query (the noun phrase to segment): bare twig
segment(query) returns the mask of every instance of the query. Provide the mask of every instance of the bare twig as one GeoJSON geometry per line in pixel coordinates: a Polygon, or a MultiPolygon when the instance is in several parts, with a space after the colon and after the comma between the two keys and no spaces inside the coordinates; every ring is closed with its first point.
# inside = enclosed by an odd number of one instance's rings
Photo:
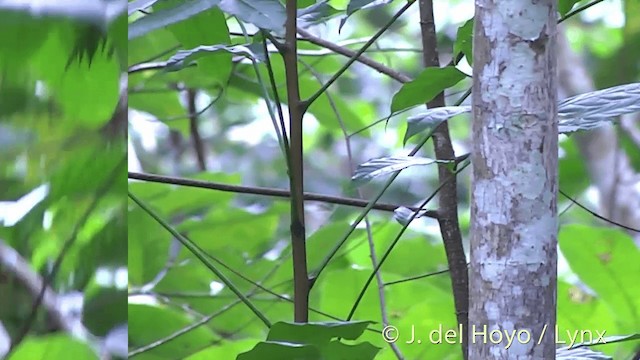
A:
{"type": "Polygon", "coordinates": [[[389,21],[356,52],[350,58],[325,84],[308,99],[305,101],[305,105],[308,107],[319,97],[357,60],[391,25],[411,7],[415,1],[407,1],[405,5],[403,5],[401,9],[395,13],[389,21]]]}
{"type": "Polygon", "coordinates": [[[358,56],[356,51],[350,49],[320,38],[301,28],[297,28],[297,32],[312,43],[324,47],[342,55],[352,58],[354,58],[359,62],[370,67],[375,70],[386,75],[399,82],[404,83],[411,81],[411,78],[390,68],[385,65],[363,55],[358,56]]]}
{"type": "Polygon", "coordinates": [[[579,207],[593,216],[603,221],[613,225],[617,226],[626,230],[640,234],[640,228],[636,228],[624,225],[614,220],[605,217],[591,210],[561,190],[558,192],[565,197],[573,204],[579,207]]]}

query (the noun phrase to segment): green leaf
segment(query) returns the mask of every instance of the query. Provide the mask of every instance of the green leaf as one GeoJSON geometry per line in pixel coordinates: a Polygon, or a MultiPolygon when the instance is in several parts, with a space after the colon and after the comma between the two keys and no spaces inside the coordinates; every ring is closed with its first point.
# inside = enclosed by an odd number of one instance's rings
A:
{"type": "Polygon", "coordinates": [[[324,359],[338,359],[361,360],[373,360],[381,349],[368,342],[364,342],[356,344],[346,344],[337,340],[332,340],[326,347],[322,348],[324,359]]]}
{"type": "Polygon", "coordinates": [[[20,344],[16,350],[11,356],[11,360],[22,360],[45,359],[56,360],[79,359],[84,359],[88,360],[95,359],[99,359],[98,355],[87,344],[74,339],[66,335],[55,334],[35,337],[30,337],[20,344]]]}
{"type": "Polygon", "coordinates": [[[256,344],[257,340],[253,339],[238,339],[238,340],[223,342],[222,344],[210,346],[205,349],[194,354],[184,359],[185,360],[200,360],[223,359],[233,359],[240,353],[248,351],[256,344]]]}
{"type": "Polygon", "coordinates": [[[397,156],[395,157],[388,157],[373,159],[359,165],[351,179],[357,184],[362,184],[367,182],[376,177],[390,174],[394,172],[402,170],[409,167],[421,165],[428,165],[436,163],[448,163],[452,161],[436,160],[428,158],[413,156],[397,156]]]}
{"type": "Polygon", "coordinates": [[[113,288],[97,287],[95,293],[85,297],[83,311],[83,323],[95,336],[104,336],[112,329],[116,326],[127,323],[128,319],[128,299],[126,291],[113,288]]]}
{"type": "Polygon", "coordinates": [[[219,5],[220,0],[187,0],[174,7],[157,11],[143,17],[135,21],[129,25],[128,39],[131,40],[137,38],[155,30],[183,21],[212,8],[219,5]]]}
{"type": "MultiPolygon", "coordinates": [[[[201,12],[185,21],[173,24],[167,27],[181,44],[183,49],[197,48],[204,44],[217,44],[226,45],[231,43],[227,22],[223,13],[217,8],[213,8],[201,12]]],[[[224,52],[212,51],[199,59],[198,65],[195,69],[195,77],[199,79],[198,84],[192,84],[189,82],[188,86],[208,87],[227,83],[231,72],[232,64],[232,53],[224,52]]],[[[160,11],[173,5],[177,6],[183,1],[179,0],[166,0],[156,5],[156,8],[160,11]]],[[[175,58],[181,54],[180,51],[170,59],[175,58]]]]}
{"type": "Polygon", "coordinates": [[[624,324],[629,331],[640,328],[640,284],[637,280],[637,274],[640,274],[640,251],[629,236],[620,230],[579,225],[569,225],[562,228],[559,234],[560,249],[567,260],[571,268],[586,285],[597,293],[600,298],[608,304],[619,323],[624,324]]]}
{"type": "Polygon", "coordinates": [[[130,286],[141,286],[151,281],[163,268],[168,258],[171,235],[158,226],[154,220],[148,216],[139,208],[134,207],[129,210],[127,218],[128,224],[135,224],[135,226],[128,226],[128,277],[130,286]]]}
{"type": "Polygon", "coordinates": [[[385,5],[391,2],[391,0],[380,1],[376,0],[350,0],[346,10],[348,17],[354,13],[359,10],[376,7],[380,6],[385,5]]]}
{"type": "Polygon", "coordinates": [[[235,16],[245,22],[253,24],[259,28],[273,31],[281,34],[284,30],[284,26],[286,19],[285,7],[279,1],[271,0],[223,0],[220,4],[220,9],[227,13],[235,16]]]}
{"type": "Polygon", "coordinates": [[[453,49],[454,56],[460,53],[464,54],[467,59],[467,62],[471,65],[473,61],[473,53],[472,49],[473,41],[473,37],[474,17],[468,20],[461,26],[458,29],[453,49]]]}
{"type": "Polygon", "coordinates": [[[566,15],[573,8],[575,4],[581,1],[582,0],[562,0],[558,1],[558,13],[559,11],[561,17],[566,15]]]}
{"type": "Polygon", "coordinates": [[[335,338],[343,338],[349,340],[356,340],[366,329],[373,322],[369,321],[354,321],[352,322],[316,322],[302,323],[280,322],[274,323],[271,328],[267,337],[267,341],[280,341],[319,345],[325,345],[331,340],[335,338]]]}
{"type": "Polygon", "coordinates": [[[392,0],[350,0],[347,6],[346,13],[348,15],[341,19],[338,31],[340,31],[350,16],[356,12],[363,9],[372,8],[380,6],[385,5],[392,2],[392,0]]]}
{"type": "MultiPolygon", "coordinates": [[[[171,308],[164,308],[146,305],[129,303],[128,307],[129,329],[129,348],[135,349],[166,337],[192,324],[194,320],[184,312],[171,308]]],[[[180,359],[219,340],[218,336],[206,326],[199,326],[145,353],[166,358],[180,359]]]]}
{"type": "Polygon", "coordinates": [[[333,338],[343,338],[349,340],[355,340],[360,337],[371,322],[367,321],[355,321],[353,322],[320,322],[300,323],[280,322],[273,324],[267,337],[267,341],[258,343],[253,349],[238,356],[241,360],[258,359],[338,359],[368,360],[373,359],[380,349],[367,342],[351,345],[347,345],[333,338]]]}
{"type": "Polygon", "coordinates": [[[322,1],[307,7],[298,10],[297,14],[298,18],[298,26],[305,28],[310,26],[319,24],[324,23],[342,12],[333,7],[326,1],[322,1]]]}
{"type": "Polygon", "coordinates": [[[406,132],[403,140],[403,144],[406,145],[407,141],[415,135],[426,131],[430,132],[443,122],[457,115],[472,111],[470,106],[447,106],[445,107],[440,107],[429,109],[425,112],[415,116],[409,117],[407,120],[408,124],[406,132]]]}
{"type": "Polygon", "coordinates": [[[253,60],[257,61],[261,60],[259,56],[253,52],[250,46],[238,45],[219,45],[207,46],[203,45],[189,50],[180,50],[167,61],[167,69],[171,71],[176,71],[191,65],[191,62],[198,59],[208,59],[212,54],[227,53],[241,55],[253,60]]]}
{"type": "Polygon", "coordinates": [[[318,360],[323,360],[320,349],[316,346],[305,344],[299,344],[284,342],[259,342],[254,348],[247,352],[239,354],[235,360],[242,360],[291,359],[318,360]]]}
{"type": "Polygon", "coordinates": [[[51,28],[51,21],[38,21],[27,14],[23,12],[8,11],[0,7],[0,39],[0,66],[7,67],[11,69],[15,66],[23,66],[28,61],[29,57],[36,53],[47,39],[47,35],[51,28]]]}
{"type": "Polygon", "coordinates": [[[465,78],[466,75],[456,68],[451,66],[442,68],[432,67],[427,68],[413,80],[404,84],[400,90],[393,96],[391,107],[391,112],[394,113],[411,107],[417,105],[426,103],[430,101],[440,93],[446,89],[455,85],[465,78]]]}

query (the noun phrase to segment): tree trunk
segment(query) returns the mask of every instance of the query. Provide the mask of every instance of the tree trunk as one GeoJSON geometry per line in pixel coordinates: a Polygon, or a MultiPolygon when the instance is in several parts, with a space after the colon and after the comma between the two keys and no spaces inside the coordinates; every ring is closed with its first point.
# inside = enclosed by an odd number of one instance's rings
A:
{"type": "Polygon", "coordinates": [[[529,0],[477,0],[474,32],[473,97],[473,163],[469,335],[469,359],[555,359],[554,335],[556,307],[558,148],[556,51],[555,47],[556,23],[556,2],[552,0],[533,1],[529,0]]]}

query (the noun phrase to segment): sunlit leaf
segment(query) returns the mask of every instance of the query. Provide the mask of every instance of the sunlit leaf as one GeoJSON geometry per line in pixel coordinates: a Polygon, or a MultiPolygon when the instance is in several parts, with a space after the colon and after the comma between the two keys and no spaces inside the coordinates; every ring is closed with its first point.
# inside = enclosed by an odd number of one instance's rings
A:
{"type": "Polygon", "coordinates": [[[135,21],[129,25],[128,39],[131,40],[144,35],[150,32],[187,19],[220,4],[220,0],[190,0],[171,8],[158,11],[145,16],[135,21]]]}
{"type": "Polygon", "coordinates": [[[471,106],[450,106],[448,107],[440,107],[429,109],[425,112],[415,116],[409,117],[407,120],[408,123],[407,130],[404,137],[403,143],[406,144],[411,137],[419,133],[426,132],[430,132],[443,122],[457,115],[471,111],[471,106]]]}
{"type": "Polygon", "coordinates": [[[402,170],[409,167],[423,165],[430,165],[436,163],[449,163],[452,161],[440,160],[436,160],[428,158],[412,156],[398,156],[394,157],[387,157],[370,160],[358,166],[352,178],[355,183],[360,184],[367,182],[376,177],[390,174],[394,172],[402,170]]]}
{"type": "Polygon", "coordinates": [[[226,13],[233,15],[246,22],[254,25],[262,29],[270,30],[279,33],[283,33],[286,16],[284,6],[278,0],[222,0],[219,6],[226,13]]]}
{"type": "Polygon", "coordinates": [[[393,97],[391,105],[391,112],[394,113],[411,107],[417,105],[426,103],[430,101],[446,89],[455,85],[467,76],[455,67],[446,67],[442,68],[434,67],[430,67],[425,69],[413,80],[403,85],[402,87],[393,97]]]}
{"type": "Polygon", "coordinates": [[[341,12],[330,5],[328,1],[322,1],[302,9],[298,9],[298,26],[304,28],[321,23],[324,23],[341,12]]]}
{"type": "Polygon", "coordinates": [[[456,38],[453,49],[454,54],[462,53],[466,58],[468,63],[472,65],[473,59],[473,53],[472,49],[473,41],[473,34],[474,20],[475,19],[471,18],[458,28],[456,38]]]}

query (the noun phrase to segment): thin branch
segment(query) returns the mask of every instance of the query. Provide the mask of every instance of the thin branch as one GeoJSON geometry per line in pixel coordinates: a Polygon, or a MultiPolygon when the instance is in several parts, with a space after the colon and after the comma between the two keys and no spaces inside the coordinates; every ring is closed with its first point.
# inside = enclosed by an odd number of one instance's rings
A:
{"type": "MultiPolygon", "coordinates": [[[[244,194],[268,196],[282,198],[290,198],[290,191],[286,190],[270,188],[224,184],[206,181],[146,173],[128,172],[128,178],[130,179],[151,182],[214,190],[244,194]]],[[[304,199],[308,201],[315,201],[333,204],[364,208],[368,206],[369,202],[365,200],[327,195],[312,193],[304,193],[304,199]]],[[[410,209],[416,211],[418,207],[391,204],[385,203],[377,203],[371,208],[377,210],[391,212],[402,206],[410,209]]],[[[431,218],[437,218],[437,211],[427,210],[424,216],[431,218]]]]}
{"type": "MultiPolygon", "coordinates": [[[[320,57],[338,55],[343,55],[349,57],[352,55],[339,53],[331,49],[327,48],[315,50],[299,50],[298,53],[300,56],[309,57],[320,57]]],[[[421,49],[413,48],[405,48],[383,47],[376,47],[375,49],[371,49],[365,52],[369,54],[374,53],[378,53],[382,54],[389,53],[397,54],[405,52],[412,53],[420,53],[423,51],[421,49]]],[[[351,49],[337,43],[331,43],[347,50],[352,51],[351,49]]],[[[379,64],[386,67],[386,65],[382,64],[375,60],[371,59],[378,67],[378,63],[379,64]]],[[[313,43],[316,45],[321,45],[319,44],[313,43]]],[[[364,62],[360,62],[366,65],[364,62]]]]}
{"type": "Polygon", "coordinates": [[[426,278],[442,274],[448,273],[450,269],[445,269],[443,270],[429,273],[415,276],[385,283],[385,286],[389,286],[398,284],[412,281],[426,278]]]}
{"type": "MultiPolygon", "coordinates": [[[[278,140],[280,146],[286,159],[289,159],[289,145],[281,109],[281,105],[277,91],[277,87],[275,83],[275,79],[272,73],[270,60],[267,53],[265,53],[267,69],[269,73],[269,82],[271,87],[276,90],[274,93],[275,104],[279,111],[279,116],[277,120],[272,107],[272,102],[267,88],[265,82],[262,78],[261,71],[255,58],[251,57],[249,58],[255,73],[257,82],[263,94],[268,113],[278,140]]],[[[246,29],[242,21],[238,21],[239,26],[244,34],[247,34],[246,29]]],[[[245,41],[249,42],[249,36],[245,35],[245,41]]],[[[263,39],[263,47],[265,43],[263,39]]]]}
{"type": "Polygon", "coordinates": [[[561,190],[559,190],[560,195],[561,194],[573,203],[593,216],[601,220],[629,231],[640,233],[640,229],[628,226],[607,218],[597,213],[583,205],[561,190]]]}
{"type": "MultiPolygon", "coordinates": [[[[276,108],[280,127],[280,131],[276,130],[281,135],[284,154],[287,161],[290,157],[290,146],[285,124],[284,116],[282,107],[282,103],[279,95],[278,88],[270,57],[268,52],[266,39],[263,39],[262,43],[265,54],[265,63],[269,78],[269,80],[273,94],[274,101],[274,105],[276,108]]],[[[267,99],[267,105],[271,108],[270,104],[267,97],[264,98],[267,99]]],[[[271,40],[276,44],[280,45],[279,43],[275,43],[275,40],[271,40]]],[[[265,96],[269,94],[265,91],[265,96]]]]}
{"type": "Polygon", "coordinates": [[[399,11],[395,13],[389,21],[364,45],[356,52],[350,58],[325,84],[325,85],[313,94],[310,98],[305,101],[305,105],[308,107],[319,97],[362,55],[391,25],[405,12],[411,7],[415,1],[407,1],[399,11]]]}
{"type": "Polygon", "coordinates": [[[359,62],[368,66],[377,71],[386,75],[399,82],[404,83],[411,81],[411,78],[390,68],[385,65],[363,55],[364,54],[358,56],[356,51],[350,49],[336,44],[318,37],[299,27],[297,31],[312,43],[324,47],[342,55],[352,58],[354,58],[359,62]]]}
{"type": "Polygon", "coordinates": [[[592,2],[579,7],[572,11],[571,11],[564,16],[558,20],[558,24],[559,24],[572,17],[589,8],[599,3],[605,1],[603,0],[596,0],[592,2]]]}
{"type": "Polygon", "coordinates": [[[243,293],[239,290],[237,286],[232,282],[213,264],[206,258],[206,252],[198,245],[179,232],[162,218],[143,201],[129,191],[127,196],[142,209],[146,213],[151,217],[166,230],[186,248],[223,283],[260,319],[267,328],[271,328],[271,323],[263,313],[249,301],[243,293]]]}
{"type": "MultiPolygon", "coordinates": [[[[256,287],[261,290],[275,297],[279,300],[288,302],[293,303],[294,301],[286,296],[279,294],[273,290],[267,288],[260,283],[254,281],[212,255],[207,254],[208,257],[222,266],[232,273],[240,278],[256,287]]],[[[334,320],[340,321],[344,321],[344,319],[338,317],[316,309],[310,307],[309,310],[310,311],[334,320]]],[[[293,279],[292,279],[284,282],[288,284],[293,284],[293,279]]],[[[273,299],[268,300],[273,302],[273,299]]]]}
{"type": "MultiPolygon", "coordinates": [[[[201,109],[199,109],[193,112],[189,112],[183,115],[178,115],[165,118],[158,119],[158,118],[150,120],[151,121],[166,123],[169,122],[182,120],[189,119],[193,117],[199,117],[212,107],[220,99],[223,92],[220,87],[220,90],[212,100],[205,106],[201,109]]],[[[180,90],[181,91],[184,89],[180,90]]],[[[176,90],[171,90],[174,91],[176,90]]]]}

